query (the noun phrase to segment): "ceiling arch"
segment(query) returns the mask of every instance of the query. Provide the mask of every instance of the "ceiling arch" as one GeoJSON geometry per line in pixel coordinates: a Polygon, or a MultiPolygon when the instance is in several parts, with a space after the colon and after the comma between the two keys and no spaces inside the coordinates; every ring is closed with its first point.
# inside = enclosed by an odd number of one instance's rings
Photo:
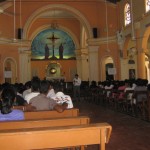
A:
{"type": "Polygon", "coordinates": [[[24,32],[25,34],[23,36],[24,39],[26,39],[28,35],[30,28],[34,22],[37,18],[41,17],[41,14],[49,10],[63,10],[69,12],[70,12],[70,15],[71,13],[73,17],[77,18],[80,22],[85,28],[87,35],[88,38],[92,38],[92,32],[91,27],[88,21],[81,12],[80,12],[76,9],[72,7],[62,4],[52,4],[54,5],[50,5],[42,7],[35,11],[29,18],[26,23],[24,27],[24,32]]]}
{"type": "MultiPolygon", "coordinates": [[[[74,34],[73,31],[72,33],[70,29],[69,31],[69,29],[62,26],[59,26],[59,29],[61,29],[70,35],[71,35],[72,38],[75,44],[77,50],[78,48],[79,50],[79,43],[77,38],[74,34]]],[[[31,40],[31,41],[35,38],[37,34],[38,33],[42,30],[45,30],[49,28],[49,26],[45,25],[46,26],[42,26],[36,30],[34,31],[36,32],[33,32],[29,40],[31,40]]],[[[31,44],[33,42],[29,43],[31,44]]]]}

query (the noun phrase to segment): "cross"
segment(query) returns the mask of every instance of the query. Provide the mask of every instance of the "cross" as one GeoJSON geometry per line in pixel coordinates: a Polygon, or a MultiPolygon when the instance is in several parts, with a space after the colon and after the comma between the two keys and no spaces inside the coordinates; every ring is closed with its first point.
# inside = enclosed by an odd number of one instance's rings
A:
{"type": "Polygon", "coordinates": [[[56,37],[55,38],[54,31],[52,35],[52,36],[46,39],[50,39],[52,42],[53,50],[53,54],[52,58],[56,57],[54,55],[54,53],[55,42],[57,39],[61,39],[56,37]]]}

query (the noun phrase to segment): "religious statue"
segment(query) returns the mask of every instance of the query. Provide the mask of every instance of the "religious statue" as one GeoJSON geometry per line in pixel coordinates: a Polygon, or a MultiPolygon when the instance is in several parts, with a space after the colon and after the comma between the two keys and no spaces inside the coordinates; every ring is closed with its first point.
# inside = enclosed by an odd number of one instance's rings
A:
{"type": "Polygon", "coordinates": [[[49,59],[49,49],[47,43],[45,46],[45,59],[49,59]]]}
{"type": "Polygon", "coordinates": [[[48,39],[52,41],[52,48],[53,54],[52,55],[52,59],[55,59],[56,58],[54,53],[55,45],[55,41],[59,39],[58,37],[55,37],[54,32],[53,32],[52,36],[46,39],[48,39]]]}
{"type": "Polygon", "coordinates": [[[117,40],[120,50],[123,50],[124,39],[122,29],[121,31],[117,31],[116,35],[117,33],[117,40]]]}
{"type": "Polygon", "coordinates": [[[63,52],[64,48],[62,44],[62,42],[59,47],[59,59],[63,59],[63,52]]]}

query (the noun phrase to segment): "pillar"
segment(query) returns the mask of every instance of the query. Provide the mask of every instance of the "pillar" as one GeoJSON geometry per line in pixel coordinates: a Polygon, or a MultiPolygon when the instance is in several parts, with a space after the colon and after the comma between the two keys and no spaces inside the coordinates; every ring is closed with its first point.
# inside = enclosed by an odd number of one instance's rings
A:
{"type": "Polygon", "coordinates": [[[145,53],[143,52],[138,52],[137,59],[137,70],[138,76],[136,77],[140,78],[145,79],[146,77],[145,62],[145,53]]]}
{"type": "Polygon", "coordinates": [[[19,78],[21,83],[24,83],[30,80],[31,80],[31,51],[27,49],[29,48],[24,47],[20,48],[19,49],[19,61],[20,69],[19,78]]]}
{"type": "Polygon", "coordinates": [[[136,28],[135,32],[136,30],[136,42],[137,56],[137,78],[140,78],[145,79],[146,77],[146,71],[145,68],[146,70],[145,65],[145,55],[144,51],[141,46],[142,46],[142,39],[138,37],[142,36],[140,34],[140,22],[137,22],[135,25],[135,30],[136,28]]]}
{"type": "Polygon", "coordinates": [[[98,58],[98,50],[99,46],[90,46],[88,47],[89,49],[88,48],[89,54],[89,81],[92,81],[93,80],[98,82],[99,80],[99,72],[98,67],[99,69],[98,65],[99,67],[98,58]]]}
{"type": "Polygon", "coordinates": [[[88,57],[88,50],[86,48],[82,48],[84,49],[76,50],[76,54],[77,66],[77,72],[83,81],[88,81],[89,79],[89,72],[88,57]]]}

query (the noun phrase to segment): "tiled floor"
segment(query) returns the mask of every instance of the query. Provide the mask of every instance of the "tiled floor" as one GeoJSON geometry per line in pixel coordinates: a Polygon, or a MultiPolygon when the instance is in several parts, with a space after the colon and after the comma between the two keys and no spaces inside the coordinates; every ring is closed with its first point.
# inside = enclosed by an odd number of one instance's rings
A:
{"type": "MultiPolygon", "coordinates": [[[[78,107],[80,111],[80,115],[88,115],[91,119],[91,123],[102,122],[107,122],[112,125],[112,132],[110,140],[108,144],[106,144],[106,150],[150,150],[150,122],[147,122],[137,118],[135,118],[131,116],[117,112],[114,111],[103,107],[102,106],[84,102],[75,102],[74,105],[77,109],[78,107]]],[[[94,145],[92,146],[87,146],[86,150],[99,150],[98,145],[94,145]]]]}

